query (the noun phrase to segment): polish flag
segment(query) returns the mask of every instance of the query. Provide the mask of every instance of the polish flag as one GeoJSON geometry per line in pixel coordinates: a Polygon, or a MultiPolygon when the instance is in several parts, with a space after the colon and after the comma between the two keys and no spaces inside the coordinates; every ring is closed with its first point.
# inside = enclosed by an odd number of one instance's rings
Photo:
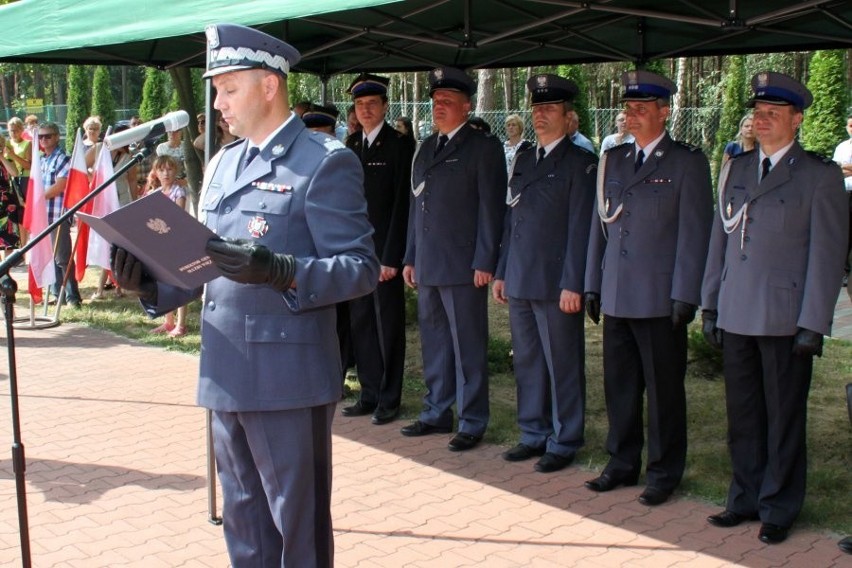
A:
{"type": "MultiPolygon", "coordinates": [[[[91,231],[86,223],[80,223],[78,230],[78,236],[79,242],[75,259],[78,275],[85,272],[85,266],[97,266],[110,270],[110,265],[109,261],[111,244],[95,232],[91,231]]],[[[115,183],[110,183],[106,188],[96,195],[90,204],[92,215],[100,218],[118,209],[119,203],[115,183]]],[[[96,160],[94,175],[91,187],[96,188],[114,175],[111,152],[103,146],[96,160]]],[[[78,281],[82,278],[78,277],[78,281]]]]}
{"type": "MultiPolygon", "coordinates": [[[[28,230],[30,235],[35,236],[48,227],[47,214],[47,205],[44,193],[44,187],[41,169],[41,155],[39,148],[37,131],[33,131],[32,157],[23,226],[28,230]]],[[[42,299],[42,288],[49,286],[55,282],[53,247],[49,238],[44,238],[29,251],[29,280],[28,289],[34,303],[40,303],[42,299]]]]}
{"type": "MultiPolygon", "coordinates": [[[[70,170],[63,196],[64,194],[64,208],[68,209],[74,206],[88,194],[90,185],[87,170],[85,155],[87,148],[83,143],[81,130],[77,129],[75,142],[70,164],[70,170]]],[[[88,204],[80,210],[87,213],[87,207],[91,206],[88,204]]]]}

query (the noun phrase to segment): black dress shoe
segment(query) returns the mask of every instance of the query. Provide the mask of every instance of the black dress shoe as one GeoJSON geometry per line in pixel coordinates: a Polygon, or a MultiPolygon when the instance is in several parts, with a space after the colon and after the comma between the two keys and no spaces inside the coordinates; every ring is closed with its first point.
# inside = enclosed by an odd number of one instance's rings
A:
{"type": "Polygon", "coordinates": [[[852,554],[852,537],[848,536],[838,541],[838,547],[844,552],[848,554],[852,554]]]}
{"type": "Polygon", "coordinates": [[[477,436],[462,432],[459,432],[452,438],[448,444],[448,449],[451,451],[466,451],[472,449],[477,446],[482,439],[482,436],[477,436]]]}
{"type": "Polygon", "coordinates": [[[401,429],[401,434],[410,437],[415,437],[433,434],[449,433],[451,430],[447,427],[442,427],[436,426],[417,420],[411,424],[402,428],[401,429]]]}
{"type": "Polygon", "coordinates": [[[574,454],[565,455],[561,455],[550,452],[546,452],[537,462],[534,467],[535,470],[542,473],[548,473],[558,471],[570,465],[574,459],[574,454]]]}
{"type": "Polygon", "coordinates": [[[606,492],[614,489],[622,485],[626,487],[638,485],[638,474],[635,476],[616,476],[604,472],[599,477],[585,482],[585,487],[596,492],[606,492]]]}
{"type": "Polygon", "coordinates": [[[737,526],[743,522],[756,519],[756,515],[744,515],[728,510],[726,510],[718,514],[708,516],[707,521],[712,525],[723,528],[729,528],[737,526]]]}
{"type": "Polygon", "coordinates": [[[545,447],[535,448],[522,443],[520,443],[502,454],[503,459],[510,462],[515,462],[527,460],[536,457],[544,455],[545,451],[545,447]]]}
{"type": "Polygon", "coordinates": [[[399,407],[390,409],[378,408],[374,412],[371,420],[373,425],[381,425],[386,424],[394,420],[397,416],[399,412],[399,407]]]}
{"type": "Polygon", "coordinates": [[[777,544],[782,542],[787,539],[789,528],[769,523],[762,523],[758,536],[759,540],[767,544],[777,544]]]}
{"type": "Polygon", "coordinates": [[[376,408],[376,404],[371,404],[365,403],[359,400],[354,404],[342,409],[342,416],[352,417],[368,415],[373,413],[376,408]]]}
{"type": "Polygon", "coordinates": [[[637,500],[642,504],[648,506],[655,506],[660,505],[666,502],[672,493],[655,487],[648,486],[642,493],[637,500]]]}

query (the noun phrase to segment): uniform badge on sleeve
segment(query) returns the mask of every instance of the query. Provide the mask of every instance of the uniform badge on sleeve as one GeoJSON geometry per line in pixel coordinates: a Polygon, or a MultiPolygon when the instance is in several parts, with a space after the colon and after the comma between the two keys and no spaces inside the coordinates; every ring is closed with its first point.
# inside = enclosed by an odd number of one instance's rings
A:
{"type": "Polygon", "coordinates": [[[254,238],[259,238],[263,236],[267,233],[268,229],[268,225],[265,218],[260,216],[256,216],[249,220],[247,228],[250,234],[254,238]]]}

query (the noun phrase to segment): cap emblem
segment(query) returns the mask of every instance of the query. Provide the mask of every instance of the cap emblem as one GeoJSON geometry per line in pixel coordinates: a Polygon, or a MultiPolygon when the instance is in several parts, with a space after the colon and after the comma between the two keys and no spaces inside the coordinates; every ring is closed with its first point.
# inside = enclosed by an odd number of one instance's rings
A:
{"type": "Polygon", "coordinates": [[[218,47],[220,43],[218,34],[218,30],[215,25],[211,25],[206,28],[205,32],[208,46],[209,50],[218,47]]]}
{"type": "Polygon", "coordinates": [[[548,85],[548,79],[546,75],[540,75],[536,77],[536,81],[538,88],[546,88],[548,85]]]}
{"type": "Polygon", "coordinates": [[[434,75],[436,81],[442,81],[443,79],[443,70],[439,68],[433,71],[433,75],[434,75]]]}

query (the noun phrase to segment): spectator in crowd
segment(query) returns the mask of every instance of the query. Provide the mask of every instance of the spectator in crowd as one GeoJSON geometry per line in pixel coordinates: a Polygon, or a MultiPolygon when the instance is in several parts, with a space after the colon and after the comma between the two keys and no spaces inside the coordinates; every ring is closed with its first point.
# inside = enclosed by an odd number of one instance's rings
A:
{"type": "MultiPolygon", "coordinates": [[[[205,149],[206,118],[206,113],[197,113],[197,121],[199,134],[193,141],[193,147],[197,150],[203,154],[205,149]]],[[[216,153],[211,151],[211,156],[216,153]]]]}
{"type": "Polygon", "coordinates": [[[736,139],[726,144],[723,152],[722,165],[732,158],[744,153],[755,149],[757,145],[753,127],[753,114],[749,112],[742,117],[739,123],[738,133],[736,139]]]}
{"type": "Polygon", "coordinates": [[[609,427],[606,448],[611,458],[600,476],[585,483],[590,491],[605,492],[622,485],[636,485],[641,469],[644,440],[643,407],[645,391],[648,399],[646,487],[638,499],[642,505],[655,506],[666,502],[681,480],[685,467],[687,446],[685,380],[687,357],[687,324],[693,319],[700,300],[701,282],[712,220],[713,198],[708,161],[700,149],[672,140],[666,130],[671,96],[678,90],[674,83],[662,76],[646,71],[628,71],[621,76],[628,130],[636,137],[633,145],[606,152],[599,162],[603,177],[597,188],[597,212],[592,221],[586,272],[585,297],[589,318],[597,324],[603,312],[603,359],[604,389],[609,427]]]}
{"type": "Polygon", "coordinates": [[[185,186],[185,160],[182,142],[182,129],[178,129],[167,132],[167,141],[163,142],[156,146],[155,155],[158,156],[168,155],[174,158],[179,167],[177,174],[177,180],[185,186]]]}
{"type": "Polygon", "coordinates": [[[830,332],[846,254],[849,225],[849,197],[844,190],[843,176],[837,164],[806,152],[795,139],[806,108],[814,101],[811,93],[801,83],[782,73],[762,72],[752,77],[753,96],[748,104],[754,109],[754,127],[760,150],[731,159],[720,174],[718,215],[715,219],[702,290],[703,330],[709,343],[722,349],[728,424],[728,443],[733,471],[725,510],[707,518],[712,525],[729,528],[748,520],[760,519],[759,540],[770,545],[785,541],[805,499],[807,464],[806,433],[807,405],[814,357],[822,354],[823,337],[830,332]]]}
{"type": "Polygon", "coordinates": [[[355,133],[361,131],[361,126],[358,122],[354,104],[348,107],[347,112],[347,139],[355,133]]]}
{"type": "Polygon", "coordinates": [[[102,123],[99,116],[90,116],[83,122],[83,144],[87,150],[95,146],[100,140],[100,136],[102,128],[102,123]]]}
{"type": "MultiPolygon", "coordinates": [[[[62,215],[64,194],[70,169],[70,158],[59,145],[59,126],[52,122],[41,124],[38,131],[38,141],[45,153],[41,163],[41,171],[44,187],[44,194],[47,204],[47,220],[50,225],[62,215]]],[[[71,222],[69,218],[50,234],[54,246],[55,282],[52,288],[53,293],[58,299],[61,284],[67,276],[64,301],[71,307],[80,307],[81,301],[74,270],[68,270],[72,251],[71,238],[71,222]]]]}
{"type": "MultiPolygon", "coordinates": [[[[160,192],[182,209],[186,207],[186,189],[177,182],[177,173],[179,169],[179,165],[173,157],[167,154],[157,156],[154,160],[149,178],[146,194],[160,192]]],[[[183,337],[186,333],[187,306],[182,305],[166,313],[164,319],[164,323],[149,332],[153,334],[166,334],[173,338],[183,337]]]]}
{"type": "Polygon", "coordinates": [[[518,114],[512,114],[507,117],[505,121],[505,126],[507,138],[503,145],[507,170],[508,171],[517,152],[533,147],[532,143],[523,138],[525,130],[525,125],[523,120],[518,114]]]}
{"type": "Polygon", "coordinates": [[[521,151],[516,156],[507,199],[509,207],[502,240],[500,258],[491,294],[498,303],[509,303],[514,368],[517,385],[518,422],[521,432],[520,442],[502,455],[508,461],[520,461],[540,456],[534,469],[546,473],[560,470],[571,464],[584,439],[585,389],[584,358],[583,291],[589,220],[592,214],[595,188],[597,157],[580,150],[568,140],[566,116],[579,89],[573,81],[554,75],[536,75],[526,82],[531,95],[533,124],[537,137],[537,147],[521,151]]]}
{"type": "Polygon", "coordinates": [[[473,128],[484,132],[487,134],[491,134],[491,128],[490,124],[481,117],[475,116],[468,119],[468,124],[473,128]]]}
{"type": "Polygon", "coordinates": [[[852,114],[846,117],[846,130],[849,137],[838,145],[835,150],[833,156],[833,160],[841,166],[844,175],[845,183],[845,188],[847,192],[852,192],[852,114]]]}
{"type": "Polygon", "coordinates": [[[25,117],[24,122],[25,129],[22,137],[27,140],[32,141],[33,139],[33,134],[39,126],[39,118],[35,115],[30,114],[25,117]]]}
{"type": "Polygon", "coordinates": [[[406,243],[409,202],[411,163],[415,148],[410,138],[392,128],[385,120],[388,109],[387,87],[389,78],[363,73],[352,82],[348,91],[353,96],[358,121],[362,126],[363,136],[350,136],[346,145],[360,157],[364,173],[364,188],[370,222],[374,230],[372,237],[381,268],[378,286],[374,293],[349,301],[352,343],[359,382],[361,386],[358,402],[341,410],[344,416],[359,416],[371,414],[372,424],[381,425],[393,421],[398,414],[401,402],[405,356],[405,309],[404,286],[401,272],[406,243]]]}
{"type": "Polygon", "coordinates": [[[567,130],[567,134],[574,144],[594,154],[595,154],[594,144],[585,136],[579,132],[579,115],[573,110],[568,113],[566,119],[568,123],[567,130]]]}
{"type": "MultiPolygon", "coordinates": [[[[18,223],[22,221],[23,208],[21,205],[22,201],[14,187],[13,180],[18,176],[18,169],[14,162],[7,158],[5,153],[0,153],[0,256],[5,259],[6,251],[19,247],[20,239],[18,228],[18,223]]],[[[0,134],[0,147],[8,148],[6,139],[0,134]]]]}
{"type": "Polygon", "coordinates": [[[616,123],[616,132],[605,137],[601,144],[601,156],[608,150],[618,145],[634,142],[634,137],[627,131],[626,124],[627,119],[625,113],[622,111],[616,115],[615,125],[616,123]]]}
{"type": "Polygon", "coordinates": [[[453,427],[453,403],[457,403],[458,433],[448,442],[451,451],[469,451],[481,441],[489,420],[487,352],[488,330],[488,286],[496,269],[505,207],[507,181],[503,150],[496,138],[474,129],[466,124],[476,84],[462,71],[448,66],[431,70],[429,77],[433,119],[438,131],[424,140],[413,164],[407,251],[404,260],[403,277],[407,285],[418,290],[418,310],[425,381],[427,392],[419,419],[402,429],[403,436],[416,436],[450,432],[453,427]]]}
{"type": "Polygon", "coordinates": [[[412,122],[410,118],[403,116],[396,119],[393,127],[407,138],[414,148],[417,144],[417,139],[414,131],[412,122]]]}
{"type": "Polygon", "coordinates": [[[129,122],[129,126],[132,128],[138,126],[142,124],[141,118],[137,115],[135,115],[130,118],[129,122]]]}
{"type": "Polygon", "coordinates": [[[25,245],[28,239],[27,231],[22,224],[32,157],[31,139],[23,138],[26,133],[24,123],[19,117],[12,117],[8,122],[9,137],[3,151],[4,158],[13,163],[17,171],[17,175],[11,179],[11,188],[16,194],[11,197],[17,200],[18,206],[16,223],[21,246],[25,245]]]}
{"type": "Polygon", "coordinates": [[[217,127],[217,138],[218,142],[217,146],[217,150],[236,141],[240,138],[232,133],[227,122],[220,111],[216,110],[215,114],[217,127]]]}
{"type": "MultiPolygon", "coordinates": [[[[333,530],[330,510],[332,473],[331,424],[341,392],[338,347],[334,335],[335,303],[368,293],[378,280],[378,263],[373,251],[362,184],[363,173],[355,155],[338,141],[308,130],[289,107],[286,76],[300,56],[293,47],[261,32],[229,23],[208,27],[208,71],[217,92],[215,106],[223,112],[233,133],[246,139],[223,149],[208,170],[204,193],[205,223],[221,235],[207,242],[207,253],[225,275],[207,283],[202,317],[199,404],[212,410],[213,439],[223,495],[224,533],[232,566],[334,566],[333,530]]],[[[201,290],[181,290],[147,279],[140,263],[124,250],[115,250],[114,270],[127,289],[139,294],[149,314],[162,314],[201,294],[201,290]]]]}

